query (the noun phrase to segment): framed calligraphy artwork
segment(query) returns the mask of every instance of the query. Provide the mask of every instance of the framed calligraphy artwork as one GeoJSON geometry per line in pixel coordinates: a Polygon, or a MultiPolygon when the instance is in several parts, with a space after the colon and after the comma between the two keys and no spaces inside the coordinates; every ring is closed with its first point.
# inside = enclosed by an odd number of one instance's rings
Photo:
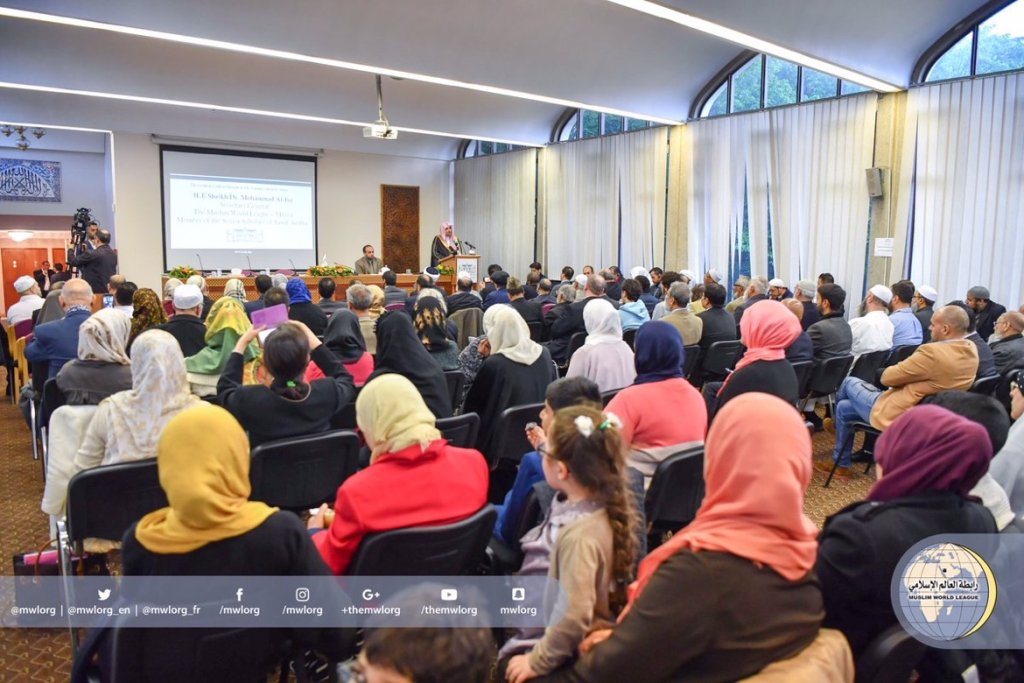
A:
{"type": "Polygon", "coordinates": [[[61,203],[61,162],[0,158],[0,201],[53,202],[61,203]]]}

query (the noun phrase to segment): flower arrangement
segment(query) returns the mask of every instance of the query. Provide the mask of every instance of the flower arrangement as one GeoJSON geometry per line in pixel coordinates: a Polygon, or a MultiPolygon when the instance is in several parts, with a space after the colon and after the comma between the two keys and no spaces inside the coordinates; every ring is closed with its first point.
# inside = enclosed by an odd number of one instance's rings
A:
{"type": "Polygon", "coordinates": [[[184,282],[186,280],[191,276],[201,274],[197,270],[190,266],[184,265],[179,265],[167,272],[169,277],[176,278],[184,282]]]}
{"type": "Polygon", "coordinates": [[[348,266],[340,264],[336,264],[332,266],[315,265],[311,266],[307,271],[307,275],[315,277],[324,277],[351,276],[355,272],[348,266]]]}
{"type": "Polygon", "coordinates": [[[455,268],[449,265],[438,265],[437,268],[440,275],[451,276],[455,274],[455,268]]]}

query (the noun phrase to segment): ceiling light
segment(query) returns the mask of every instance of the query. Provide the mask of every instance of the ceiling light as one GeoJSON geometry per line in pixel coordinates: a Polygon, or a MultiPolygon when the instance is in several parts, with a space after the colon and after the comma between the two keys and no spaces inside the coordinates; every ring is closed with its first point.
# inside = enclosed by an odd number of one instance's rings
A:
{"type": "Polygon", "coordinates": [[[33,237],[34,233],[28,230],[8,230],[7,235],[10,239],[16,242],[21,242],[29,239],[33,237]]]}
{"type": "Polygon", "coordinates": [[[696,17],[646,0],[606,0],[606,1],[720,38],[747,48],[798,64],[866,87],[881,92],[889,93],[903,90],[903,88],[850,69],[842,67],[730,28],[714,22],[696,17]]]}
{"type": "MultiPolygon", "coordinates": [[[[356,71],[509,97],[572,108],[586,109],[613,115],[652,121],[663,124],[672,125],[680,123],[678,119],[606,107],[599,105],[482,84],[410,72],[322,57],[231,42],[126,26],[4,7],[0,7],[0,16],[111,32],[255,55],[356,71]]],[[[487,140],[478,136],[466,136],[471,138],[487,140]]]]}
{"type": "MultiPolygon", "coordinates": [[[[327,124],[363,127],[371,126],[371,123],[294,113],[281,112],[188,101],[63,88],[5,82],[0,82],[0,88],[28,91],[71,95],[104,99],[164,105],[226,112],[327,124]]],[[[391,126],[392,130],[418,134],[456,139],[474,139],[530,147],[544,147],[542,143],[513,140],[489,137],[468,133],[459,133],[395,126],[391,126]]]]}

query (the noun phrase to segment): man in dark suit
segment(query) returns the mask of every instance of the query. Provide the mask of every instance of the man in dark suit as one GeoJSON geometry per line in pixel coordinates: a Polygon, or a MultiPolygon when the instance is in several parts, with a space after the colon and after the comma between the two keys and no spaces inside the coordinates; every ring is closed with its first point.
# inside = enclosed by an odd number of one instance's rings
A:
{"type": "Polygon", "coordinates": [[[1003,305],[991,301],[989,290],[982,286],[975,286],[968,290],[966,298],[966,305],[973,309],[976,315],[977,333],[984,342],[994,333],[996,320],[1007,310],[1003,305]]]}
{"type": "Polygon", "coordinates": [[[52,279],[56,272],[50,265],[49,261],[44,260],[41,265],[41,268],[34,271],[33,276],[38,284],[44,297],[51,287],[52,279]]]}
{"type": "Polygon", "coordinates": [[[26,347],[25,358],[32,363],[42,362],[48,363],[48,378],[54,378],[65,363],[77,357],[79,326],[90,317],[93,291],[84,279],[75,279],[67,282],[60,292],[60,301],[65,313],[63,318],[37,326],[33,331],[33,337],[26,347]]]}
{"type": "MultiPolygon", "coordinates": [[[[786,359],[792,363],[813,361],[814,355],[814,348],[813,343],[805,331],[801,331],[797,338],[794,340],[786,350],[786,359]]],[[[806,310],[802,303],[794,298],[790,298],[782,302],[801,322],[806,310]]]]}
{"type": "MultiPolygon", "coordinates": [[[[582,300],[578,299],[568,306],[568,310],[560,314],[552,322],[550,330],[550,340],[547,347],[553,358],[558,364],[563,364],[568,360],[567,356],[570,342],[573,335],[578,332],[586,332],[583,314],[584,308],[592,299],[603,298],[610,301],[605,294],[606,287],[604,278],[599,275],[591,273],[587,278],[582,300]]],[[[619,302],[612,302],[615,308],[619,308],[619,302]]],[[[560,306],[556,306],[549,314],[554,312],[560,306]]],[[[563,289],[569,288],[559,288],[560,296],[563,289]]]]}
{"type": "Polygon", "coordinates": [[[960,301],[951,301],[947,306],[955,306],[965,311],[968,317],[969,323],[965,339],[975,343],[979,360],[976,379],[997,375],[994,355],[991,348],[978,332],[977,325],[980,317],[970,305],[960,301]]]}
{"type": "Polygon", "coordinates": [[[158,327],[171,334],[178,342],[184,356],[188,357],[197,353],[206,346],[205,338],[206,326],[200,318],[203,305],[203,298],[201,290],[194,285],[183,284],[176,288],[173,295],[174,316],[166,323],[158,327]]]}
{"type": "Polygon", "coordinates": [[[258,274],[255,279],[255,284],[259,298],[253,301],[248,301],[244,303],[245,312],[250,319],[252,318],[252,313],[257,310],[261,310],[266,306],[263,298],[267,291],[269,291],[273,285],[271,276],[264,274],[258,274]]]}
{"type": "Polygon", "coordinates": [[[106,292],[109,279],[117,270],[117,256],[110,246],[111,235],[108,230],[101,229],[96,232],[98,246],[92,251],[81,249],[76,253],[69,250],[68,257],[68,264],[79,267],[82,279],[89,283],[94,294],[102,294],[106,292]]]}
{"type": "Polygon", "coordinates": [[[766,278],[762,277],[753,277],[750,281],[746,294],[746,298],[743,304],[734,311],[735,325],[739,326],[744,311],[759,301],[768,299],[769,284],[766,278]]]}
{"type": "Polygon", "coordinates": [[[348,307],[344,302],[335,301],[334,296],[336,289],[336,284],[333,278],[325,277],[318,282],[318,291],[320,298],[317,304],[329,319],[336,309],[342,307],[348,307]]]}
{"type": "Polygon", "coordinates": [[[60,263],[56,263],[54,266],[55,273],[50,277],[51,290],[54,284],[58,282],[65,282],[71,279],[71,273],[65,269],[64,264],[60,263]]]}
{"type": "Polygon", "coordinates": [[[997,322],[996,329],[999,339],[990,345],[993,354],[996,370],[999,374],[1003,374],[1012,369],[1024,367],[1024,315],[1017,311],[1009,311],[1002,315],[997,322]]]}
{"type": "Polygon", "coordinates": [[[839,285],[825,284],[818,288],[818,308],[822,316],[820,321],[810,326],[807,332],[814,346],[814,358],[817,363],[833,357],[848,355],[851,353],[853,339],[850,325],[843,317],[846,293],[839,285]]]}
{"type": "Polygon", "coordinates": [[[573,286],[564,286],[557,289],[556,300],[556,304],[543,316],[544,330],[542,338],[546,341],[551,340],[551,330],[562,318],[570,314],[570,306],[575,302],[577,291],[573,286]]]}
{"type": "Polygon", "coordinates": [[[496,287],[491,279],[494,274],[504,269],[498,264],[490,264],[487,268],[487,276],[484,287],[480,293],[482,300],[486,300],[491,293],[495,291],[496,287]]]}
{"type": "Polygon", "coordinates": [[[922,328],[922,343],[927,343],[931,342],[930,327],[931,318],[934,312],[934,305],[938,298],[938,293],[933,287],[926,285],[917,286],[915,297],[916,308],[915,315],[921,324],[922,328]]]}
{"type": "Polygon", "coordinates": [[[534,301],[527,300],[525,297],[524,285],[521,284],[517,278],[511,277],[507,283],[507,289],[510,299],[509,305],[518,312],[527,324],[534,323],[542,323],[543,314],[542,316],[541,306],[534,301]]]}
{"type": "Polygon", "coordinates": [[[556,304],[557,300],[556,296],[552,291],[552,284],[550,280],[546,278],[542,278],[537,287],[538,297],[533,301],[542,307],[546,304],[556,304]]]}
{"type": "Polygon", "coordinates": [[[397,276],[392,270],[388,270],[383,273],[382,278],[385,285],[384,289],[385,299],[384,303],[385,307],[391,304],[400,303],[404,303],[407,297],[407,293],[402,289],[397,286],[397,276]]]}
{"type": "Polygon", "coordinates": [[[737,330],[734,317],[724,310],[725,301],[727,293],[724,287],[717,283],[705,284],[705,291],[702,303],[706,309],[697,316],[703,321],[702,334],[698,345],[705,350],[710,347],[713,343],[721,341],[732,341],[737,339],[737,330]]]}
{"type": "Polygon", "coordinates": [[[447,309],[447,314],[449,317],[454,313],[460,310],[471,308],[478,308],[482,309],[482,301],[481,297],[472,291],[473,283],[471,279],[467,276],[463,276],[458,279],[457,284],[457,291],[447,297],[446,301],[447,309]]]}

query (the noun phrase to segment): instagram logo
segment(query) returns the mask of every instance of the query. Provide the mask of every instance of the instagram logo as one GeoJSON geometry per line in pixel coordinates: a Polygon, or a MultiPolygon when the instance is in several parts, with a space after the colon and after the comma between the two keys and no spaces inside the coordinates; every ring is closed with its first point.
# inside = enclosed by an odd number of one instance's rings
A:
{"type": "Polygon", "coordinates": [[[310,598],[310,592],[308,588],[304,587],[296,588],[295,595],[295,600],[298,602],[303,603],[307,602],[310,598]]]}

